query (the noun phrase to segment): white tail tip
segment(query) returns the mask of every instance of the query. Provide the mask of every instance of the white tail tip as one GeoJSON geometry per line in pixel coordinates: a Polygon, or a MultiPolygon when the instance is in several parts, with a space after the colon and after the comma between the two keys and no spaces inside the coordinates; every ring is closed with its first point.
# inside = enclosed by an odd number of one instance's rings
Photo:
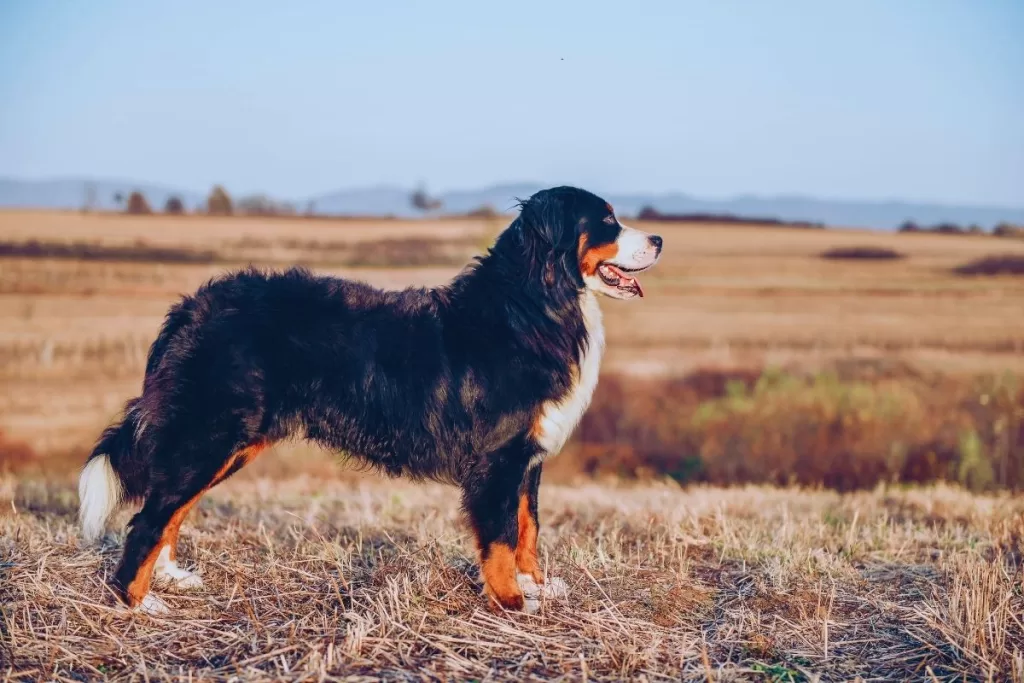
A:
{"type": "Polygon", "coordinates": [[[79,482],[79,495],[80,501],[79,518],[83,539],[88,542],[94,541],[103,533],[107,520],[118,509],[123,497],[123,489],[120,479],[111,464],[108,456],[102,455],[89,460],[82,471],[79,482]]]}

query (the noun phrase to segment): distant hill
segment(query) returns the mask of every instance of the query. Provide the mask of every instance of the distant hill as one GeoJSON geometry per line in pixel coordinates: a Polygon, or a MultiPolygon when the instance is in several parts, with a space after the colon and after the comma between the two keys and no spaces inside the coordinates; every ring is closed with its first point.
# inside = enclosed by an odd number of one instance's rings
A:
{"type": "Polygon", "coordinates": [[[990,230],[999,222],[1024,223],[1024,208],[936,204],[893,201],[865,201],[831,200],[794,196],[762,197],[742,196],[725,200],[703,200],[680,194],[658,195],[625,195],[610,199],[620,211],[634,214],[645,205],[652,205],[662,213],[706,213],[774,217],[784,220],[818,222],[837,227],[861,227],[894,231],[901,223],[911,220],[921,225],[953,223],[965,226],[976,224],[990,230]]]}
{"type": "Polygon", "coordinates": [[[314,203],[315,213],[341,215],[384,215],[407,216],[417,215],[410,202],[410,196],[413,190],[396,186],[377,186],[358,189],[342,190],[314,197],[302,201],[297,205],[306,206],[310,201],[314,203]]]}
{"type": "MultiPolygon", "coordinates": [[[[865,201],[831,200],[797,196],[758,197],[744,196],[720,200],[701,199],[680,193],[653,194],[601,192],[623,216],[636,215],[647,205],[662,213],[684,214],[729,214],[737,216],[773,217],[785,221],[806,221],[841,227],[858,227],[893,230],[909,219],[923,226],[942,223],[975,224],[990,229],[999,222],[1024,223],[1024,208],[932,204],[895,201],[865,201]]],[[[71,178],[41,181],[29,181],[0,178],[0,207],[27,207],[77,209],[83,206],[88,182],[95,186],[96,208],[115,210],[114,195],[119,192],[125,195],[135,189],[141,190],[154,208],[161,208],[169,195],[180,195],[190,209],[202,204],[206,194],[130,181],[92,180],[71,178]]],[[[312,202],[316,213],[413,217],[421,214],[409,203],[413,188],[386,185],[343,190],[305,198],[278,198],[291,201],[301,210],[312,202]]],[[[502,213],[514,213],[516,196],[524,198],[548,185],[539,183],[499,184],[481,189],[449,191],[435,195],[443,204],[442,213],[464,213],[483,206],[490,206],[502,213]]]]}
{"type": "MultiPolygon", "coordinates": [[[[1024,223],[1024,208],[930,204],[893,201],[843,201],[794,196],[765,197],[745,196],[722,200],[701,199],[681,193],[653,194],[629,194],[601,192],[615,207],[617,212],[625,216],[636,215],[647,205],[663,213],[684,214],[729,214],[737,216],[773,217],[786,221],[805,221],[841,227],[856,227],[893,230],[908,219],[925,226],[942,223],[975,224],[990,229],[1000,222],[1024,223]]],[[[419,215],[408,202],[412,189],[390,186],[347,190],[313,197],[318,212],[346,214],[389,214],[399,216],[419,215]]],[[[503,213],[514,213],[516,197],[525,198],[549,185],[538,183],[519,183],[498,185],[476,190],[458,190],[436,194],[443,203],[443,213],[462,213],[487,205],[503,213]]]]}
{"type": "MultiPolygon", "coordinates": [[[[344,190],[313,197],[317,212],[333,214],[417,216],[422,214],[411,206],[410,196],[414,189],[395,186],[380,186],[361,189],[344,190]]],[[[441,213],[464,213],[487,205],[502,213],[515,213],[516,197],[525,198],[544,187],[540,184],[510,184],[495,186],[478,190],[452,191],[436,195],[442,202],[441,213]]]]}

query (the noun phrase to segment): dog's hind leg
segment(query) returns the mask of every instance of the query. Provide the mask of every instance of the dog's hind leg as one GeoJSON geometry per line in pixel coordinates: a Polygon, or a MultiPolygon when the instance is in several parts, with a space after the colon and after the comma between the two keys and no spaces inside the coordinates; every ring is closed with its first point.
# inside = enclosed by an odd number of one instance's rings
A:
{"type": "Polygon", "coordinates": [[[165,530],[164,537],[166,541],[161,547],[154,564],[153,577],[154,582],[163,583],[168,583],[179,589],[186,589],[199,588],[203,586],[203,581],[199,575],[178,566],[177,561],[177,548],[180,525],[199,498],[195,498],[185,506],[180,515],[175,516],[165,530]]]}
{"type": "MultiPolygon", "coordinates": [[[[162,471],[155,471],[151,480],[151,487],[141,511],[133,518],[121,561],[114,577],[114,587],[122,599],[131,607],[154,613],[167,612],[166,605],[158,598],[149,593],[152,581],[158,569],[167,572],[169,563],[176,557],[176,548],[181,522],[205,492],[252,460],[267,444],[258,442],[232,453],[218,464],[197,468],[189,464],[188,450],[183,451],[162,471]]],[[[197,581],[191,581],[193,586],[198,585],[197,581]]]]}
{"type": "MultiPolygon", "coordinates": [[[[168,582],[175,587],[181,589],[201,588],[204,583],[199,575],[179,567],[177,563],[177,548],[181,524],[194,505],[198,502],[200,496],[195,496],[182,510],[180,514],[172,518],[165,531],[164,537],[166,541],[161,548],[154,566],[154,580],[161,582],[168,582]]],[[[226,466],[203,491],[208,490],[254,459],[266,446],[266,442],[258,442],[236,452],[226,466]]]]}

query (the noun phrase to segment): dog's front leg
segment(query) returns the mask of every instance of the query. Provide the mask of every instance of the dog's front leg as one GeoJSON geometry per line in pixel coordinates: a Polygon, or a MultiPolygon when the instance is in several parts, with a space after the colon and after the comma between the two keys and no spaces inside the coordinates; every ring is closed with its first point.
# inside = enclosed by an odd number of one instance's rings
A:
{"type": "Polygon", "coordinates": [[[537,463],[527,472],[520,488],[517,519],[518,531],[518,541],[516,551],[516,561],[518,572],[529,576],[532,581],[539,585],[543,584],[545,580],[538,561],[538,540],[539,526],[538,497],[543,463],[537,463]]]}
{"type": "Polygon", "coordinates": [[[500,450],[482,457],[470,476],[463,482],[463,502],[474,530],[479,551],[481,575],[485,593],[493,604],[509,610],[522,610],[525,604],[524,593],[517,580],[517,547],[519,540],[519,522],[518,518],[519,494],[529,460],[529,454],[522,443],[515,443],[500,450]]]}

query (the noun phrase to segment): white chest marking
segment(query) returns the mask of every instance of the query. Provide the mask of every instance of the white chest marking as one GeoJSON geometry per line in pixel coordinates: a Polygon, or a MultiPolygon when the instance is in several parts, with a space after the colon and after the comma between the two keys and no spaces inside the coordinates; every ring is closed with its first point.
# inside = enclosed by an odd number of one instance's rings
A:
{"type": "Polygon", "coordinates": [[[579,422],[590,403],[599,378],[600,366],[605,344],[602,316],[595,293],[587,289],[581,297],[581,308],[588,341],[586,348],[583,352],[570,390],[558,400],[551,400],[544,403],[534,431],[534,436],[542,451],[531,460],[531,466],[543,461],[545,457],[558,454],[579,422]]]}

